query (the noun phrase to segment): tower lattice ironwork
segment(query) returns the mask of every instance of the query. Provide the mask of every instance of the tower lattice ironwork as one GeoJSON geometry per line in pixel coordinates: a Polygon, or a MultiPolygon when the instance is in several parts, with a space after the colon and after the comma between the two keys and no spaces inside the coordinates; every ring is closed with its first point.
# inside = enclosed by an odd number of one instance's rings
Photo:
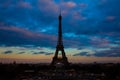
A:
{"type": "Polygon", "coordinates": [[[62,63],[63,65],[68,65],[69,63],[64,50],[64,46],[63,46],[63,40],[62,40],[62,15],[61,14],[59,15],[58,20],[59,20],[59,26],[58,26],[58,41],[57,41],[56,51],[55,51],[55,54],[52,61],[52,63],[50,64],[54,65],[58,63],[62,63]],[[62,57],[58,57],[59,54],[61,54],[62,55],[62,57]],[[60,52],[60,53],[59,52],[60,52]]]}

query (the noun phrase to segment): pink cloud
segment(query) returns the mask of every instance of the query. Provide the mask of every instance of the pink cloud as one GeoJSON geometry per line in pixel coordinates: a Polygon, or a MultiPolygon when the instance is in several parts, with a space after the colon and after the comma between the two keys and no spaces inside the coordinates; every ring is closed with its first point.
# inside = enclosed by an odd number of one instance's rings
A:
{"type": "Polygon", "coordinates": [[[109,40],[104,38],[96,37],[90,37],[91,43],[92,44],[94,44],[100,47],[104,47],[109,45],[107,44],[110,44],[109,40]]]}
{"type": "Polygon", "coordinates": [[[13,4],[12,0],[9,0],[5,2],[3,6],[4,7],[11,7],[9,6],[14,7],[12,6],[22,8],[27,8],[31,9],[32,7],[32,5],[28,2],[26,2],[22,0],[18,0],[17,3],[13,4]]]}
{"type": "Polygon", "coordinates": [[[76,6],[76,3],[72,2],[68,2],[64,4],[66,5],[66,6],[71,8],[76,6]]]}
{"type": "Polygon", "coordinates": [[[2,22],[0,22],[0,26],[1,24],[3,27],[4,23],[2,22]]]}
{"type": "Polygon", "coordinates": [[[81,3],[79,4],[80,8],[84,8],[88,6],[88,5],[84,3],[81,3]]]}
{"type": "Polygon", "coordinates": [[[81,15],[81,12],[74,12],[73,15],[73,19],[78,20],[86,20],[87,18],[81,15]]]}
{"type": "Polygon", "coordinates": [[[19,7],[31,9],[32,7],[32,5],[28,2],[21,1],[16,5],[19,7]]]}
{"type": "MultiPolygon", "coordinates": [[[[24,38],[29,38],[35,40],[44,39],[49,40],[47,39],[54,41],[56,40],[56,36],[46,34],[40,33],[34,33],[28,30],[20,28],[13,26],[11,27],[0,27],[0,30],[6,30],[15,32],[21,34],[19,35],[18,36],[22,36],[24,38]]],[[[13,35],[17,36],[16,34],[13,35]]]]}
{"type": "Polygon", "coordinates": [[[65,2],[61,1],[60,4],[55,3],[53,0],[38,0],[38,4],[37,7],[38,5],[40,12],[41,10],[41,13],[45,14],[50,13],[46,16],[57,15],[58,15],[60,11],[60,9],[63,10],[61,11],[64,16],[67,16],[70,11],[70,9],[71,9],[77,6],[77,4],[76,3],[71,1],[65,2]]]}
{"type": "Polygon", "coordinates": [[[105,18],[107,19],[105,20],[109,21],[113,21],[117,18],[114,16],[109,16],[105,18]]]}
{"type": "Polygon", "coordinates": [[[70,9],[76,7],[78,5],[74,2],[70,1],[68,2],[62,2],[60,6],[61,7],[64,9],[70,9]]]}
{"type": "Polygon", "coordinates": [[[39,9],[45,13],[52,13],[50,12],[54,13],[57,13],[58,11],[58,5],[52,0],[39,0],[38,3],[38,5],[39,9]]]}

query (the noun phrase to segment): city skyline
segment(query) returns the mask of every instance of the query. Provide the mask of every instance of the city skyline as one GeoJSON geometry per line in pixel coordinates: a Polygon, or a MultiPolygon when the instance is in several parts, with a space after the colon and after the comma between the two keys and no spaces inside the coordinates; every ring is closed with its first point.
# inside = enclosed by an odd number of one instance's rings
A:
{"type": "Polygon", "coordinates": [[[66,56],[67,56],[69,61],[74,63],[75,62],[79,63],[104,62],[120,62],[120,31],[120,12],[118,8],[120,5],[119,6],[120,1],[118,0],[86,0],[82,1],[82,0],[77,1],[69,0],[34,0],[36,1],[30,0],[17,0],[19,1],[13,0],[1,0],[0,3],[0,62],[4,62],[6,63],[15,61],[20,63],[24,63],[28,62],[33,63],[40,63],[38,62],[50,63],[54,55],[57,42],[58,21],[58,17],[61,9],[61,13],[63,17],[62,25],[63,29],[63,43],[65,48],[66,56]]]}

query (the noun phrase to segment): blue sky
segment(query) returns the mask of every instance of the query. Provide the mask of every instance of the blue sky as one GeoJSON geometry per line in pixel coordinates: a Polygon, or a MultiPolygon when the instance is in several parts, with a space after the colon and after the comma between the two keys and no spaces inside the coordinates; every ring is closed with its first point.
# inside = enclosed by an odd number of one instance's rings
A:
{"type": "MultiPolygon", "coordinates": [[[[62,15],[63,19],[62,22],[64,42],[65,50],[73,56],[82,56],[91,57],[91,56],[104,58],[102,57],[108,57],[119,58],[120,56],[120,11],[119,9],[120,5],[120,0],[0,0],[0,45],[2,50],[4,47],[4,51],[0,50],[0,54],[4,54],[9,55],[13,53],[15,49],[19,47],[20,49],[24,47],[24,48],[31,49],[31,48],[37,50],[35,49],[39,47],[41,48],[45,48],[45,50],[37,52],[35,51],[31,52],[34,54],[44,54],[46,55],[54,53],[57,41],[58,16],[61,10],[62,15]],[[10,48],[14,46],[14,50],[10,48]],[[72,53],[71,52],[75,50],[75,51],[76,52],[72,53]],[[50,49],[47,52],[46,49],[50,49]]],[[[21,54],[25,54],[27,52],[21,52],[21,54]]],[[[18,54],[20,53],[15,53],[18,54]]]]}

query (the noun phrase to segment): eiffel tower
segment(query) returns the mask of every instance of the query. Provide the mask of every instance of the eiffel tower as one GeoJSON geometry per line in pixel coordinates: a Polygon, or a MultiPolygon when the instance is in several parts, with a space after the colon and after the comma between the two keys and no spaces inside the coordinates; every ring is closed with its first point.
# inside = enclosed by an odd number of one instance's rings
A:
{"type": "Polygon", "coordinates": [[[59,22],[58,31],[58,39],[56,49],[55,54],[51,63],[52,66],[53,64],[53,66],[57,64],[57,63],[61,63],[65,66],[67,66],[69,63],[66,56],[64,49],[62,38],[62,17],[61,12],[58,18],[59,22]],[[59,53],[59,52],[61,52],[60,55],[61,53],[62,57],[58,57],[59,53]]]}

